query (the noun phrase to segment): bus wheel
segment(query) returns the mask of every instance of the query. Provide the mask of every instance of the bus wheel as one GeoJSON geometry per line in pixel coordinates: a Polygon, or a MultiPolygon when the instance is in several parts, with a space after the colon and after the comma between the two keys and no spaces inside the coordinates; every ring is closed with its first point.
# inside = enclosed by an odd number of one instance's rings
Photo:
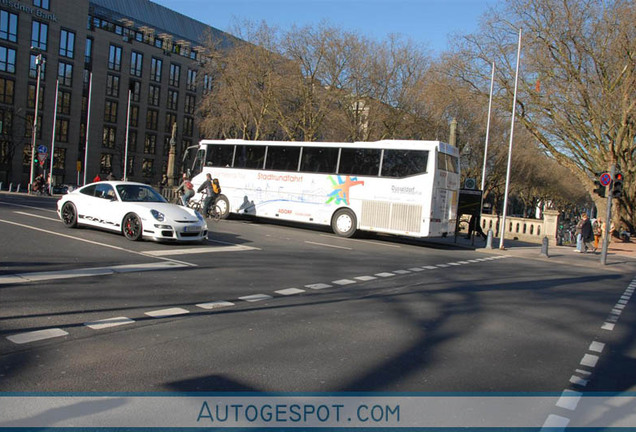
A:
{"type": "Polygon", "coordinates": [[[225,195],[221,194],[221,196],[220,194],[215,202],[216,205],[220,211],[220,219],[227,219],[229,215],[230,211],[229,201],[227,197],[225,195]]]}
{"type": "Polygon", "coordinates": [[[331,225],[334,233],[340,236],[345,237],[352,237],[356,231],[356,227],[357,223],[355,214],[348,208],[344,208],[337,211],[333,216],[331,225]]]}

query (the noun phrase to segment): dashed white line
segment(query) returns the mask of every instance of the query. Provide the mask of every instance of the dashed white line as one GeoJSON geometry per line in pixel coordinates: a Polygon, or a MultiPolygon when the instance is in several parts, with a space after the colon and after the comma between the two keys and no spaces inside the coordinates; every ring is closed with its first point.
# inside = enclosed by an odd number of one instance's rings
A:
{"type": "Polygon", "coordinates": [[[208,310],[216,309],[234,306],[235,304],[231,302],[222,300],[218,300],[220,301],[215,301],[197,304],[196,305],[197,307],[208,310]]]}
{"type": "Polygon", "coordinates": [[[174,256],[182,255],[199,254],[208,253],[229,252],[259,250],[261,249],[248,246],[238,245],[231,245],[233,246],[211,247],[199,247],[183,249],[166,249],[150,251],[144,251],[143,254],[155,257],[174,256]]]}
{"type": "Polygon", "coordinates": [[[614,329],[615,325],[616,324],[606,322],[602,325],[601,329],[606,330],[612,331],[614,329]]]}
{"type": "Polygon", "coordinates": [[[239,300],[242,300],[248,302],[255,302],[267,300],[273,298],[272,296],[265,294],[254,294],[252,295],[251,295],[239,297],[239,300]]]}
{"type": "Polygon", "coordinates": [[[116,317],[112,318],[108,318],[92,322],[88,322],[84,323],[85,326],[95,330],[99,330],[107,328],[130,324],[134,323],[135,321],[127,317],[116,317]]]}
{"type": "Polygon", "coordinates": [[[304,287],[315,290],[319,290],[328,288],[332,287],[331,285],[322,283],[318,283],[314,284],[304,285],[306,286],[304,287]]]}
{"type": "Polygon", "coordinates": [[[599,359],[599,357],[595,355],[587,354],[586,353],[580,362],[581,365],[593,368],[595,367],[599,359]]]}
{"type": "Polygon", "coordinates": [[[347,279],[343,279],[339,280],[333,281],[331,283],[333,284],[342,286],[351,284],[355,284],[356,282],[355,280],[347,279]]]}
{"type": "Polygon", "coordinates": [[[60,222],[62,221],[58,218],[52,218],[35,214],[29,213],[28,212],[14,211],[14,213],[42,219],[48,220],[56,222],[60,222]]]}
{"type": "Polygon", "coordinates": [[[440,268],[446,268],[451,266],[447,264],[446,264],[438,264],[437,267],[440,268]]]}
{"type": "Polygon", "coordinates": [[[589,347],[589,350],[594,352],[601,353],[603,350],[605,346],[605,344],[600,342],[595,341],[591,343],[589,347]]]}
{"type": "Polygon", "coordinates": [[[569,379],[570,383],[576,385],[584,387],[587,386],[587,385],[589,381],[575,375],[574,375],[569,379]]]}
{"type": "Polygon", "coordinates": [[[21,333],[9,336],[6,338],[10,341],[17,344],[23,344],[53,338],[60,337],[68,335],[69,333],[59,328],[51,328],[47,329],[34,331],[21,333]]]}
{"type": "Polygon", "coordinates": [[[429,266],[424,266],[421,268],[429,270],[433,270],[437,269],[437,266],[427,265],[429,266]]]}
{"type": "Polygon", "coordinates": [[[182,315],[190,313],[188,310],[181,308],[176,307],[174,308],[170,308],[152,311],[147,312],[144,314],[154,318],[164,318],[168,317],[182,315]]]}
{"type": "Polygon", "coordinates": [[[386,277],[390,277],[395,276],[395,274],[387,272],[383,272],[381,273],[375,274],[375,276],[386,278],[386,277]]]}
{"type": "Polygon", "coordinates": [[[394,271],[393,272],[393,273],[401,275],[412,273],[408,270],[396,270],[394,271]]]}
{"type": "Polygon", "coordinates": [[[307,291],[301,289],[295,288],[286,288],[288,289],[284,289],[276,291],[275,292],[275,293],[286,296],[298,294],[305,292],[307,291]]]}
{"type": "Polygon", "coordinates": [[[554,431],[561,430],[566,428],[570,421],[568,418],[552,414],[549,415],[541,429],[542,430],[550,431],[548,430],[554,431]]]}
{"type": "Polygon", "coordinates": [[[556,406],[573,411],[575,410],[582,396],[583,393],[570,390],[565,390],[562,394],[558,401],[556,402],[556,406]]]}
{"type": "Polygon", "coordinates": [[[358,276],[353,278],[360,281],[368,281],[377,279],[377,277],[371,276],[358,276]]]}
{"type": "Polygon", "coordinates": [[[407,269],[413,272],[419,272],[424,270],[424,269],[419,267],[415,267],[413,268],[412,268],[407,269]]]}

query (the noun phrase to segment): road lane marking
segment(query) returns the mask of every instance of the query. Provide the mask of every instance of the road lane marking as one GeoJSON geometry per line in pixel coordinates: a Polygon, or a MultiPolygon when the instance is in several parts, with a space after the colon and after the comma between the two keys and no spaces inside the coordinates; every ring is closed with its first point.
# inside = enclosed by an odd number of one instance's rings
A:
{"type": "Polygon", "coordinates": [[[68,279],[72,278],[98,276],[111,275],[117,273],[125,273],[149,271],[156,271],[168,269],[191,267],[177,262],[167,261],[152,263],[131,264],[116,266],[102,267],[41,272],[22,273],[5,275],[0,276],[0,285],[20,283],[39,282],[51,280],[68,279]]]}
{"type": "Polygon", "coordinates": [[[320,243],[308,241],[305,241],[305,243],[310,244],[316,245],[333,248],[348,250],[353,250],[353,249],[348,247],[340,246],[333,245],[320,243]]]}
{"type": "Polygon", "coordinates": [[[401,246],[392,244],[375,241],[365,240],[356,239],[341,237],[336,236],[327,234],[320,234],[320,236],[327,237],[333,239],[341,240],[346,241],[357,242],[377,245],[395,248],[401,248],[401,246]]]}
{"type": "Polygon", "coordinates": [[[395,275],[396,274],[387,272],[383,272],[381,273],[375,274],[375,276],[381,277],[385,278],[395,276],[395,275]]]}
{"type": "Polygon", "coordinates": [[[61,222],[61,220],[57,218],[52,218],[44,216],[34,214],[26,212],[16,211],[14,211],[14,213],[42,219],[58,222],[61,222]]]}
{"type": "Polygon", "coordinates": [[[451,266],[447,264],[446,264],[438,264],[437,267],[440,268],[446,268],[451,266]]]}
{"type": "Polygon", "coordinates": [[[69,333],[59,328],[53,328],[47,329],[21,333],[6,337],[8,340],[14,343],[19,344],[23,344],[47,339],[65,336],[69,333]]]}
{"type": "Polygon", "coordinates": [[[569,381],[572,384],[577,385],[583,387],[588,386],[586,385],[590,382],[589,381],[575,375],[572,375],[569,381]]]}
{"type": "Polygon", "coordinates": [[[360,281],[368,281],[377,279],[377,277],[371,276],[358,276],[353,278],[360,281]]]}
{"type": "Polygon", "coordinates": [[[580,362],[581,365],[593,368],[595,367],[599,359],[599,357],[595,355],[587,354],[586,353],[580,362]]]}
{"type": "Polygon", "coordinates": [[[603,350],[605,346],[605,344],[600,342],[595,341],[591,343],[589,347],[589,351],[591,351],[601,353],[603,350]]]}
{"type": "MultiPolygon", "coordinates": [[[[112,249],[129,253],[142,256],[149,257],[144,253],[135,251],[121,247],[116,246],[108,244],[85,239],[65,234],[59,233],[28,225],[6,220],[0,218],[0,221],[12,225],[19,226],[24,228],[46,233],[47,234],[53,235],[74,240],[112,249]]],[[[170,261],[180,263],[186,265],[195,267],[195,264],[179,261],[168,258],[158,257],[153,257],[166,261],[170,261]]]]}
{"type": "Polygon", "coordinates": [[[146,312],[145,315],[155,318],[164,318],[173,316],[184,315],[190,313],[188,310],[182,308],[174,307],[175,308],[170,308],[152,311],[146,312]]]}
{"type": "Polygon", "coordinates": [[[84,325],[92,329],[98,330],[124,325],[131,324],[135,322],[135,321],[127,317],[115,317],[89,322],[84,323],[84,325]]]}
{"type": "Polygon", "coordinates": [[[196,304],[197,307],[208,310],[234,306],[236,304],[228,301],[219,300],[221,301],[215,301],[204,303],[196,304]]]}
{"type": "Polygon", "coordinates": [[[411,273],[409,270],[394,270],[393,273],[401,275],[403,275],[411,273]]]}
{"type": "Polygon", "coordinates": [[[407,269],[413,272],[419,272],[424,270],[424,269],[419,267],[415,267],[413,268],[412,268],[407,269]]]}
{"type": "Polygon", "coordinates": [[[347,279],[342,279],[340,280],[332,281],[331,283],[342,286],[351,284],[355,284],[356,282],[355,280],[347,279]]]}
{"type": "Polygon", "coordinates": [[[580,392],[568,390],[563,391],[561,396],[556,403],[556,406],[565,409],[573,411],[576,410],[582,396],[582,393],[580,392]]]}
{"type": "Polygon", "coordinates": [[[602,326],[601,329],[606,330],[612,331],[614,329],[615,325],[615,324],[605,322],[602,326]]]}
{"type": "Polygon", "coordinates": [[[44,208],[14,203],[9,203],[0,201],[0,205],[4,205],[11,206],[27,208],[31,209],[35,209],[41,211],[56,213],[57,213],[57,211],[44,208]]]}
{"type": "Polygon", "coordinates": [[[318,284],[313,284],[305,285],[306,288],[311,288],[309,289],[317,290],[324,289],[332,287],[331,285],[322,283],[316,283],[318,284]]]}
{"type": "Polygon", "coordinates": [[[288,289],[284,289],[275,291],[275,293],[286,296],[298,294],[305,292],[307,291],[301,289],[295,288],[286,288],[288,289]]]}
{"type": "Polygon", "coordinates": [[[212,247],[200,247],[184,249],[166,249],[150,251],[144,251],[143,254],[155,257],[174,256],[179,255],[200,254],[205,253],[228,252],[258,250],[262,250],[254,247],[239,245],[232,245],[234,246],[212,247]]]}
{"type": "Polygon", "coordinates": [[[248,302],[256,302],[270,299],[274,298],[272,296],[265,294],[252,294],[254,295],[242,296],[237,299],[242,300],[248,302]]]}
{"type": "Polygon", "coordinates": [[[558,415],[550,414],[543,425],[541,431],[545,430],[548,431],[555,431],[564,430],[568,425],[571,419],[558,415]]]}
{"type": "Polygon", "coordinates": [[[425,266],[421,267],[424,269],[431,270],[436,270],[437,268],[437,266],[434,266],[430,265],[429,266],[425,266]]]}

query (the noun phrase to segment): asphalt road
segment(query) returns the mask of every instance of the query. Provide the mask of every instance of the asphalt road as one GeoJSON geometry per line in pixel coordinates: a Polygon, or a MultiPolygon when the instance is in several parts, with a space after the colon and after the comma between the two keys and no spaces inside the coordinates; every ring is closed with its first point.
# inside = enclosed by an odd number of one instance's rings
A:
{"type": "Polygon", "coordinates": [[[104,392],[187,391],[330,392],[353,391],[421,392],[560,392],[565,389],[615,391],[636,389],[635,307],[630,291],[635,274],[581,266],[571,266],[520,257],[370,235],[352,239],[338,238],[326,230],[237,219],[208,224],[211,232],[206,245],[178,245],[127,241],[123,236],[89,229],[67,229],[57,220],[52,199],[0,194],[0,391],[97,391],[104,392]]]}

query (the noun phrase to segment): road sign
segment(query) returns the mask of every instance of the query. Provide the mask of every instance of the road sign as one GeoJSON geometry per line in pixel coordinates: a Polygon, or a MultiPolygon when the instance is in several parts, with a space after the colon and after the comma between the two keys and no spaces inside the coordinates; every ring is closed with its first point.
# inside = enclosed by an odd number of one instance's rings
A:
{"type": "Polygon", "coordinates": [[[609,173],[605,172],[600,175],[599,180],[602,186],[608,186],[611,182],[611,177],[609,173]]]}
{"type": "Polygon", "coordinates": [[[43,166],[48,156],[46,152],[38,152],[38,159],[41,166],[43,166]]]}

